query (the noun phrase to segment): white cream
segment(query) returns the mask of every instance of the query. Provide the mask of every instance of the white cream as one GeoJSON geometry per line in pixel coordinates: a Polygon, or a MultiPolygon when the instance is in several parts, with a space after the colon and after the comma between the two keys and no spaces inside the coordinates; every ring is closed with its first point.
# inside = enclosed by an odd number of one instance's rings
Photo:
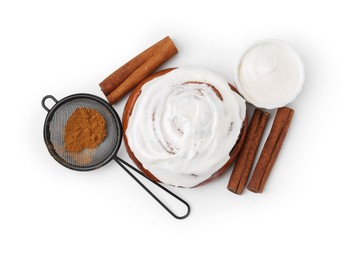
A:
{"type": "Polygon", "coordinates": [[[128,143],[135,156],[142,164],[144,168],[148,170],[163,183],[185,187],[193,187],[207,179],[230,159],[229,154],[238,139],[246,111],[244,99],[232,90],[224,78],[210,71],[199,68],[178,68],[162,76],[156,78],[148,82],[142,87],[142,91],[135,104],[128,125],[126,132],[128,143]],[[218,97],[211,86],[218,90],[223,100],[218,97]]]}
{"type": "Polygon", "coordinates": [[[303,64],[300,58],[294,50],[287,45],[279,41],[271,40],[259,42],[247,50],[242,57],[237,67],[235,75],[235,80],[239,91],[249,103],[259,107],[270,109],[284,106],[293,101],[302,89],[304,78],[304,73],[303,64]]]}

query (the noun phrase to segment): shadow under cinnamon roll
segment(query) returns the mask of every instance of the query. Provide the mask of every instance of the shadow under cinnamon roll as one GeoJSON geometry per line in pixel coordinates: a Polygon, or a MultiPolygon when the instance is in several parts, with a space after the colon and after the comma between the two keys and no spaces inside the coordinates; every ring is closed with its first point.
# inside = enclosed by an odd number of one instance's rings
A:
{"type": "Polygon", "coordinates": [[[179,187],[194,187],[208,182],[218,177],[226,170],[236,157],[242,145],[246,130],[246,110],[245,101],[223,77],[204,69],[198,68],[179,68],[164,70],[152,75],[145,80],[132,92],[124,109],[123,122],[126,149],[135,164],[151,179],[179,187]]]}

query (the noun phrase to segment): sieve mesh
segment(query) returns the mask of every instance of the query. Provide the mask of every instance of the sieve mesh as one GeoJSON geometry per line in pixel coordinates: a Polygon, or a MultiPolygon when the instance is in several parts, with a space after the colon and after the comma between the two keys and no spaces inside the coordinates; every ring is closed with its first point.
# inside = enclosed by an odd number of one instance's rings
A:
{"type": "Polygon", "coordinates": [[[114,116],[110,111],[107,106],[96,100],[85,98],[75,98],[62,103],[55,111],[48,125],[49,129],[49,140],[55,152],[64,162],[65,166],[71,167],[75,166],[88,168],[89,167],[94,167],[101,164],[116,152],[115,149],[118,144],[119,126],[114,116]],[[64,130],[68,120],[71,115],[77,108],[87,108],[96,110],[104,117],[107,127],[107,135],[101,144],[96,149],[86,149],[80,152],[70,152],[65,149],[64,142],[64,130]]]}

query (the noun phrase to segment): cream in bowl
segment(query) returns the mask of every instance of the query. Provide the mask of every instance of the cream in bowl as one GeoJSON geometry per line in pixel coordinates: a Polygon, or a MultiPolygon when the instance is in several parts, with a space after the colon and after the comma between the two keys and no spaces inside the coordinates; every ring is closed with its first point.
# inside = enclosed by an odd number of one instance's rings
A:
{"type": "Polygon", "coordinates": [[[273,40],[265,40],[256,43],[246,50],[240,58],[235,70],[235,80],[238,90],[249,103],[261,108],[271,109],[284,106],[291,102],[295,99],[302,89],[304,78],[304,66],[298,54],[289,46],[281,41],[273,40]]]}

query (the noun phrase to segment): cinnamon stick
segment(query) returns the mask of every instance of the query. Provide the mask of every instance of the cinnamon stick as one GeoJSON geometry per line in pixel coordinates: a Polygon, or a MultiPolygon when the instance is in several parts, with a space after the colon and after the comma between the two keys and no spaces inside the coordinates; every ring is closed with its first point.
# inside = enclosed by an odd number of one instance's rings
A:
{"type": "Polygon", "coordinates": [[[120,100],[123,96],[136,86],[144,79],[155,71],[159,67],[177,53],[178,51],[176,47],[172,41],[166,41],[162,48],[158,49],[157,52],[148,59],[141,65],[127,78],[114,90],[106,96],[110,104],[114,104],[120,100]]]}
{"type": "Polygon", "coordinates": [[[278,109],[270,132],[259,158],[256,166],[254,170],[250,181],[248,185],[248,189],[253,192],[262,193],[267,180],[279,154],[281,148],[289,128],[294,112],[294,110],[287,107],[283,107],[278,109]]]}
{"type": "Polygon", "coordinates": [[[99,84],[103,93],[107,96],[114,90],[123,82],[139,67],[154,55],[158,50],[163,48],[168,42],[173,43],[170,37],[167,36],[147,49],[142,52],[138,55],[122,66],[115,71],[106,78],[99,84]]]}
{"type": "Polygon", "coordinates": [[[242,149],[239,154],[230,178],[227,188],[234,193],[238,194],[242,194],[249,176],[250,172],[252,168],[257,151],[268,120],[269,114],[268,112],[264,112],[258,109],[255,109],[253,116],[249,125],[247,135],[242,149]]]}

